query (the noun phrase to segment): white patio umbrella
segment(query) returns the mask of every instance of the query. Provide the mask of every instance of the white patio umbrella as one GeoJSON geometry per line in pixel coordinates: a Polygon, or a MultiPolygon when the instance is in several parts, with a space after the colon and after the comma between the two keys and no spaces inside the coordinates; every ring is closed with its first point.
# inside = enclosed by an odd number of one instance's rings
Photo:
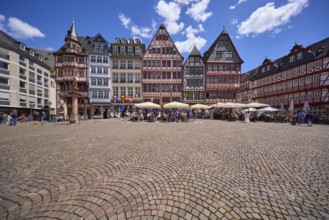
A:
{"type": "Polygon", "coordinates": [[[303,108],[303,111],[308,112],[310,111],[310,106],[307,100],[305,100],[303,108]]]}
{"type": "Polygon", "coordinates": [[[262,108],[257,110],[257,112],[275,112],[279,111],[279,109],[268,106],[269,107],[262,108]]]}
{"type": "Polygon", "coordinates": [[[294,102],[292,98],[290,101],[290,102],[288,110],[292,115],[294,111],[294,102]]]}
{"type": "Polygon", "coordinates": [[[161,108],[161,106],[155,103],[149,102],[143,102],[145,103],[141,103],[135,104],[135,107],[141,108],[152,109],[157,109],[161,108]]]}
{"type": "Polygon", "coordinates": [[[179,102],[173,101],[175,102],[168,103],[163,105],[164,110],[165,109],[180,108],[185,109],[189,108],[189,104],[179,102]]]}
{"type": "Polygon", "coordinates": [[[192,105],[191,108],[192,109],[207,109],[211,108],[211,106],[200,104],[194,104],[196,105],[192,105]]]}
{"type": "Polygon", "coordinates": [[[248,108],[243,110],[242,109],[242,113],[251,112],[257,111],[257,109],[253,108],[248,108]]]}
{"type": "Polygon", "coordinates": [[[267,104],[255,102],[251,102],[253,103],[248,103],[246,107],[250,107],[255,108],[266,107],[270,105],[267,104]]]}
{"type": "Polygon", "coordinates": [[[239,108],[248,107],[247,104],[238,103],[228,102],[224,103],[220,102],[217,103],[212,105],[211,107],[220,108],[239,108]]]}
{"type": "Polygon", "coordinates": [[[281,112],[285,112],[284,105],[285,104],[281,103],[279,111],[281,112]]]}

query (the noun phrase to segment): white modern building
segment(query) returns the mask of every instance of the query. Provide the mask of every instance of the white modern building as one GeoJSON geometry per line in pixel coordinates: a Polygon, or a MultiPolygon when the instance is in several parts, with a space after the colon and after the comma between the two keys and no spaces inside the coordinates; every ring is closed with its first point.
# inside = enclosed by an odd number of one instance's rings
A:
{"type": "Polygon", "coordinates": [[[42,110],[52,114],[51,110],[55,111],[56,103],[56,87],[54,79],[50,77],[53,66],[51,66],[45,62],[46,59],[38,50],[27,47],[24,43],[17,41],[5,33],[0,30],[0,111],[7,115],[15,109],[16,109],[19,115],[24,117],[32,114],[34,110],[41,112],[42,110]]]}

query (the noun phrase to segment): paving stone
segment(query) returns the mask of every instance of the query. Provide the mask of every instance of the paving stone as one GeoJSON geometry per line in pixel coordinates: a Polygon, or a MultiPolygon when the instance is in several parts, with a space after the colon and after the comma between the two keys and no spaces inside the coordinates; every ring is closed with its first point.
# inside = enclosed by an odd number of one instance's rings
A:
{"type": "Polygon", "coordinates": [[[311,128],[293,126],[283,123],[245,123],[210,120],[197,120],[203,123],[126,123],[115,118],[95,123],[91,121],[83,122],[79,125],[54,125],[34,126],[30,123],[22,123],[15,127],[0,126],[0,219],[70,219],[80,216],[86,219],[264,219],[329,219],[329,177],[328,166],[329,162],[328,139],[329,127],[315,125],[311,128]]]}

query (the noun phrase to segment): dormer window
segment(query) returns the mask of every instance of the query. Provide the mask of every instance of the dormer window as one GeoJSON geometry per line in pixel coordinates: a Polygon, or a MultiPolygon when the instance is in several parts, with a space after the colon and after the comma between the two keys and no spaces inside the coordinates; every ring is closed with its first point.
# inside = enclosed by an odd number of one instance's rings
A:
{"type": "Polygon", "coordinates": [[[30,55],[34,56],[34,51],[32,50],[30,50],[30,55]]]}
{"type": "Polygon", "coordinates": [[[302,52],[301,52],[297,54],[297,60],[302,59],[302,52]]]}
{"type": "Polygon", "coordinates": [[[267,66],[267,71],[271,70],[270,69],[270,65],[267,66]]]}
{"type": "Polygon", "coordinates": [[[95,52],[99,52],[99,45],[97,44],[95,44],[95,52]]]}
{"type": "Polygon", "coordinates": [[[293,55],[294,56],[290,56],[290,62],[294,62],[295,60],[295,56],[293,55]]]}
{"type": "Polygon", "coordinates": [[[21,43],[20,44],[20,48],[25,51],[25,45],[21,43]]]}
{"type": "Polygon", "coordinates": [[[43,60],[41,55],[39,55],[39,60],[42,61],[43,60]]]}
{"type": "Polygon", "coordinates": [[[265,67],[262,67],[262,73],[266,72],[265,71],[265,67]]]}

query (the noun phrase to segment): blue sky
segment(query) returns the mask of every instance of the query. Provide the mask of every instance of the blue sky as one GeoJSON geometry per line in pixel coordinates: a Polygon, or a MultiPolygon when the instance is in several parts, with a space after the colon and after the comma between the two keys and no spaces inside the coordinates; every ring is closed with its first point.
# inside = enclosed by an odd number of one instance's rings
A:
{"type": "Polygon", "coordinates": [[[100,32],[111,44],[117,38],[140,37],[147,47],[160,24],[164,23],[185,59],[195,43],[202,54],[208,49],[221,32],[224,25],[240,55],[245,62],[242,67],[242,72],[246,72],[260,65],[266,57],[274,60],[287,54],[295,43],[307,46],[323,39],[329,37],[328,20],[327,16],[329,5],[329,0],[195,0],[95,0],[91,1],[83,0],[58,0],[54,1],[36,0],[4,0],[1,5],[0,12],[0,29],[8,33],[16,39],[31,47],[56,50],[64,43],[64,39],[73,19],[74,19],[79,36],[93,36],[100,32]]]}

